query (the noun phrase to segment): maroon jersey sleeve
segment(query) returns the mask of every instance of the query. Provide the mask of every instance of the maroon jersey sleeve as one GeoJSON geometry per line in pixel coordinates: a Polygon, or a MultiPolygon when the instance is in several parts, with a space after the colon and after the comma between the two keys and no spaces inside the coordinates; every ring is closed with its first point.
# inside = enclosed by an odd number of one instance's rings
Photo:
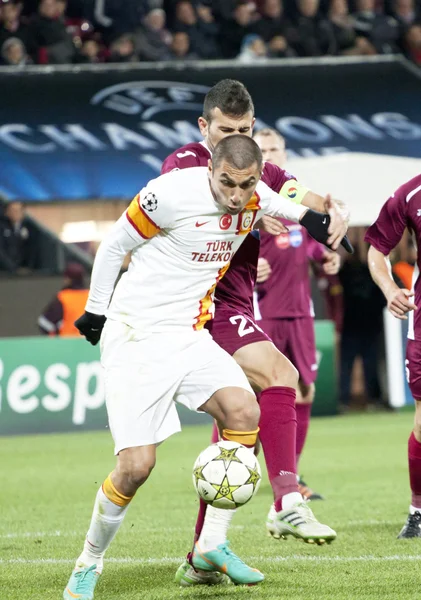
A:
{"type": "Polygon", "coordinates": [[[377,219],[368,229],[365,236],[365,240],[384,255],[388,255],[399,242],[407,225],[407,207],[406,196],[402,187],[401,187],[389,198],[383,206],[377,219]]]}
{"type": "Polygon", "coordinates": [[[279,167],[271,163],[266,162],[264,165],[262,180],[267,185],[275,192],[279,193],[285,183],[290,180],[295,180],[295,177],[279,167]]]}
{"type": "Polygon", "coordinates": [[[208,161],[211,156],[208,150],[200,143],[190,143],[178,149],[168,156],[164,161],[161,168],[161,174],[164,174],[174,170],[179,170],[192,167],[207,166],[208,161]]]}

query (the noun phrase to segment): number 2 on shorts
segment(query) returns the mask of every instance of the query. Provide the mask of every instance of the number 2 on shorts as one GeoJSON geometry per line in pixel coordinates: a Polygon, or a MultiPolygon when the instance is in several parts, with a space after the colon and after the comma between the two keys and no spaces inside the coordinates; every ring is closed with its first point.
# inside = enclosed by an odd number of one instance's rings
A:
{"type": "Polygon", "coordinates": [[[238,325],[238,333],[239,337],[243,337],[248,334],[253,333],[257,329],[262,330],[255,324],[251,324],[251,322],[242,315],[236,315],[229,318],[230,322],[234,325],[238,325]]]}

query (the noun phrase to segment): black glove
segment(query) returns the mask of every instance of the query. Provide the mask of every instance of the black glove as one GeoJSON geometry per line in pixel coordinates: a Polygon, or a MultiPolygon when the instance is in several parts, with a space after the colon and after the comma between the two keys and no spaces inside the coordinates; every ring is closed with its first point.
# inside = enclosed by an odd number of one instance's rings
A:
{"type": "Polygon", "coordinates": [[[102,315],[98,315],[84,311],[86,312],[73,323],[80,332],[92,345],[96,345],[100,339],[102,330],[106,321],[106,317],[102,315]]]}
{"type": "MultiPolygon", "coordinates": [[[[309,208],[299,222],[305,227],[310,235],[317,241],[324,244],[328,247],[327,240],[329,236],[328,229],[330,222],[330,216],[326,214],[320,213],[309,208]]],[[[349,254],[354,254],[354,249],[346,235],[341,241],[341,244],[349,254]]]]}

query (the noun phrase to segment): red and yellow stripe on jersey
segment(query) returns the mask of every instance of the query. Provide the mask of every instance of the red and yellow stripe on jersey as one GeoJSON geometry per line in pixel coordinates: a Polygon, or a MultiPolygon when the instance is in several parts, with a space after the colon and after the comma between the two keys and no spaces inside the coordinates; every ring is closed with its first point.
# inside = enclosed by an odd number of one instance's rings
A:
{"type": "Polygon", "coordinates": [[[160,229],[144,211],[140,204],[140,194],[137,194],[128,208],[126,214],[128,220],[138,233],[145,239],[150,239],[160,232],[160,229]]]}
{"type": "Polygon", "coordinates": [[[218,271],[218,275],[215,282],[211,288],[209,289],[204,298],[200,300],[199,305],[199,314],[195,318],[195,322],[192,328],[197,331],[203,329],[206,322],[212,319],[212,315],[210,309],[213,303],[212,297],[215,291],[217,284],[222,278],[225,274],[229,267],[230,263],[228,263],[218,271]]]}

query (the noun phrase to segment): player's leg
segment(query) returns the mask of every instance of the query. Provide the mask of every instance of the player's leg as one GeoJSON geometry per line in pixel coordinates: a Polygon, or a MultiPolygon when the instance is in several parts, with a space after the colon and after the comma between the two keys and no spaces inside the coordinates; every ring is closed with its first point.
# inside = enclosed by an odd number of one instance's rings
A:
{"type": "MultiPolygon", "coordinates": [[[[223,439],[235,441],[253,449],[258,434],[259,408],[251,388],[244,374],[232,358],[207,335],[200,354],[207,358],[202,369],[195,370],[185,378],[176,397],[177,401],[182,403],[192,409],[207,412],[217,421],[223,439]]],[[[263,579],[263,575],[255,569],[249,567],[232,552],[227,541],[227,532],[235,511],[219,509],[208,505],[202,528],[190,558],[190,564],[197,571],[211,573],[217,571],[225,573],[236,583],[249,584],[257,583],[263,579]]],[[[188,579],[193,574],[185,571],[186,563],[178,571],[176,579],[180,584],[199,583],[188,579]]]]}
{"type": "Polygon", "coordinates": [[[301,501],[298,491],[296,476],[296,421],[295,406],[296,388],[298,381],[298,375],[297,371],[290,361],[276,349],[272,343],[266,340],[249,344],[240,348],[234,353],[233,357],[241,367],[254,388],[260,390],[260,408],[261,412],[259,437],[264,454],[270,480],[274,493],[276,511],[289,507],[291,502],[301,501]]]}
{"type": "MultiPolygon", "coordinates": [[[[285,348],[285,354],[299,371],[299,379],[296,402],[297,427],[296,444],[296,455],[297,471],[299,472],[299,462],[307,437],[310,421],[312,406],[315,395],[315,382],[318,367],[317,363],[314,321],[312,317],[305,317],[289,320],[282,320],[282,332],[286,341],[285,348]]],[[[322,499],[321,495],[313,491],[299,475],[298,485],[300,493],[305,500],[313,500],[322,499]]],[[[277,346],[278,339],[274,338],[274,342],[277,346]]]]}
{"type": "Polygon", "coordinates": [[[162,374],[168,372],[172,378],[171,366],[161,368],[158,376],[146,362],[147,354],[153,355],[153,347],[135,342],[133,330],[122,324],[108,321],[104,329],[102,344],[102,363],[104,367],[105,393],[109,424],[114,441],[117,458],[116,468],[104,481],[97,493],[90,525],[82,552],[76,562],[75,568],[63,593],[64,599],[92,600],[97,580],[102,571],[104,555],[123,521],[129,505],[137,490],[147,479],[155,463],[156,445],[181,428],[172,398],[179,384],[177,379],[173,382],[162,374]],[[144,372],[138,365],[146,365],[144,372]]]}
{"type": "Polygon", "coordinates": [[[421,343],[412,340],[408,340],[406,354],[406,367],[407,377],[410,389],[415,401],[415,410],[414,427],[410,435],[408,442],[408,458],[409,476],[411,492],[411,502],[408,517],[406,522],[398,536],[399,539],[421,537],[421,371],[420,367],[421,361],[421,343]]]}
{"type": "Polygon", "coordinates": [[[295,400],[298,375],[297,371],[290,361],[276,349],[271,342],[266,341],[246,345],[233,355],[251,382],[262,390],[260,397],[260,408],[261,412],[259,436],[265,457],[269,478],[273,489],[275,502],[269,513],[267,520],[267,528],[272,537],[281,538],[292,535],[309,543],[320,543],[329,542],[336,538],[336,533],[329,527],[318,522],[298,491],[298,485],[296,471],[296,423],[295,400]]]}

